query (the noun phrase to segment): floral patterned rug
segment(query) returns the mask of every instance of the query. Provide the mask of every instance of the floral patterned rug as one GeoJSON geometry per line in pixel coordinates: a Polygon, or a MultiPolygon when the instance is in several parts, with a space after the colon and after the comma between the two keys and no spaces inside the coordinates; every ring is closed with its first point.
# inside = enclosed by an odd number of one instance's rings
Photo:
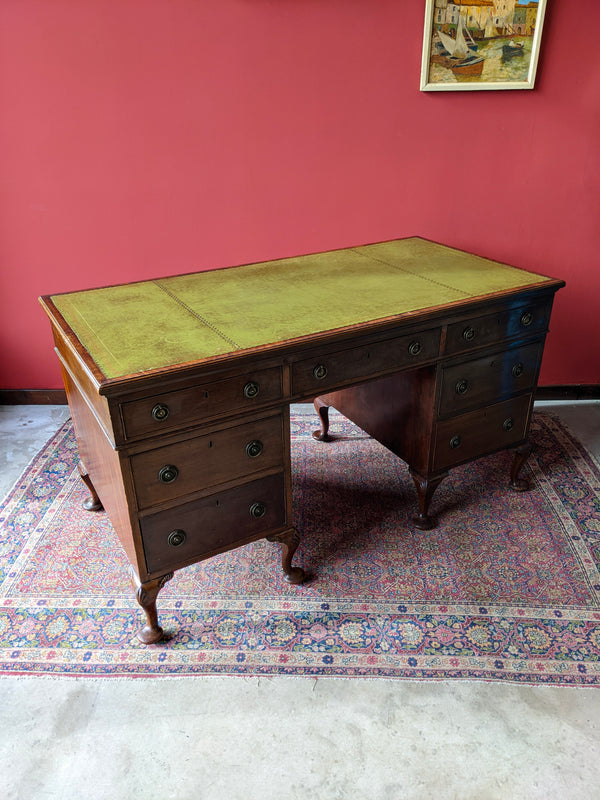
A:
{"type": "Polygon", "coordinates": [[[537,684],[598,685],[600,681],[600,472],[597,463],[552,415],[536,413],[531,427],[534,450],[526,468],[535,488],[521,495],[506,488],[512,455],[503,452],[452,471],[434,495],[431,511],[439,516],[439,527],[426,533],[413,528],[409,520],[415,508],[415,493],[406,465],[339,415],[332,415],[333,442],[326,444],[312,440],[313,417],[292,416],[292,444],[296,521],[303,538],[294,560],[313,576],[304,586],[289,586],[281,576],[279,547],[263,540],[180,571],[158,596],[159,615],[168,638],[157,645],[143,646],[135,636],[143,616],[133,596],[126,559],[105,513],[86,512],[81,505],[87,493],[77,474],[77,446],[68,421],[39,453],[0,509],[0,673],[138,677],[208,675],[293,675],[450,680],[473,679],[537,684]]]}

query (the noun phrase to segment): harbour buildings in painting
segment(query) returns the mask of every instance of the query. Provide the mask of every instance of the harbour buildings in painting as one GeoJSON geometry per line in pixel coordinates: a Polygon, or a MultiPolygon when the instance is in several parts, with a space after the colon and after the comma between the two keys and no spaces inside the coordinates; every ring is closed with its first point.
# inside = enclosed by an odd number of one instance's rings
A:
{"type": "Polygon", "coordinates": [[[468,31],[476,38],[493,38],[498,36],[533,35],[537,16],[538,2],[519,3],[515,0],[446,0],[435,0],[434,26],[446,32],[454,32],[459,25],[459,17],[468,31]]]}

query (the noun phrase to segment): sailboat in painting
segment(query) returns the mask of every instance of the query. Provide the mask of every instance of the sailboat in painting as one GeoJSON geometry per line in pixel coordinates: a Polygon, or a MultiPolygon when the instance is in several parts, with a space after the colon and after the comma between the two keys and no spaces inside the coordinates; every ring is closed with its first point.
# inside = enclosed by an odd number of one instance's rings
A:
{"type": "Polygon", "coordinates": [[[440,30],[437,31],[443,50],[448,54],[442,63],[456,75],[475,76],[481,75],[484,64],[484,57],[477,55],[476,50],[477,46],[471,38],[471,45],[467,44],[463,30],[463,21],[462,16],[459,16],[455,39],[440,30]]]}

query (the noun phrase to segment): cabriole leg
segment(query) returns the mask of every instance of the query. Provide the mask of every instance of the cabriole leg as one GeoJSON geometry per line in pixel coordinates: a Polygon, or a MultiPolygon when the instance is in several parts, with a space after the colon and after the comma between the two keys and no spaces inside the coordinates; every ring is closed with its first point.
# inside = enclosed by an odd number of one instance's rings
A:
{"type": "Polygon", "coordinates": [[[319,417],[321,425],[320,429],[313,432],[311,436],[320,441],[327,442],[331,440],[328,434],[329,428],[329,406],[321,398],[317,397],[313,401],[315,409],[319,417]]]}
{"type": "Polygon", "coordinates": [[[531,453],[532,447],[529,443],[527,443],[516,449],[510,474],[510,480],[509,485],[513,490],[522,492],[530,489],[530,484],[527,479],[519,478],[519,473],[531,453]]]}
{"type": "Polygon", "coordinates": [[[300,537],[296,529],[293,528],[281,533],[272,535],[267,537],[267,541],[278,543],[282,545],[282,567],[286,580],[292,584],[299,584],[305,581],[307,576],[302,568],[292,566],[292,559],[295,553],[299,543],[300,537]]]}
{"type": "Polygon", "coordinates": [[[447,472],[430,479],[424,478],[412,470],[409,471],[416,487],[418,497],[419,513],[412,519],[414,526],[422,530],[429,530],[435,527],[437,523],[435,519],[429,516],[428,511],[431,500],[436,489],[443,479],[447,476],[447,472]]]}
{"type": "Polygon", "coordinates": [[[145,644],[150,644],[158,642],[163,638],[164,632],[158,623],[158,618],[156,604],[156,600],[159,592],[166,583],[173,577],[173,573],[169,573],[159,578],[143,583],[142,584],[132,568],[131,575],[136,591],[136,600],[142,608],[146,616],[147,623],[138,631],[137,636],[140,641],[145,644]]]}
{"type": "Polygon", "coordinates": [[[83,463],[80,461],[78,464],[78,469],[81,478],[90,493],[90,496],[86,498],[82,504],[85,510],[90,511],[99,511],[103,510],[103,506],[94,487],[90,477],[83,463]]]}

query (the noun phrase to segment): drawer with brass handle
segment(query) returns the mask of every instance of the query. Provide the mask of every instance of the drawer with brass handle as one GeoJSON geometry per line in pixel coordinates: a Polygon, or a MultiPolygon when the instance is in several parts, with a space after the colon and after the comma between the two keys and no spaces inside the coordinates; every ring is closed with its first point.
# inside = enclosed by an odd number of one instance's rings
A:
{"type": "Polygon", "coordinates": [[[142,509],[183,496],[204,488],[214,486],[281,465],[285,449],[283,445],[283,418],[278,415],[149,450],[130,457],[138,508],[142,509]]]}
{"type": "Polygon", "coordinates": [[[182,428],[198,422],[239,411],[251,411],[265,402],[276,401],[282,397],[282,376],[280,366],[234,376],[204,384],[121,403],[121,412],[126,438],[132,440],[148,435],[160,434],[182,428]]]}
{"type": "Polygon", "coordinates": [[[439,416],[444,417],[486,404],[493,401],[528,389],[535,384],[543,349],[543,340],[525,346],[494,353],[456,365],[444,367],[442,371],[442,386],[439,407],[439,416]]]}
{"type": "Polygon", "coordinates": [[[315,396],[338,386],[376,376],[395,369],[400,369],[432,360],[438,356],[441,331],[439,327],[404,336],[355,347],[347,350],[327,352],[295,363],[292,367],[292,387],[295,396],[315,396]]]}
{"type": "Polygon", "coordinates": [[[147,568],[149,573],[167,572],[234,546],[254,537],[258,538],[284,527],[286,522],[285,482],[283,474],[276,474],[164,511],[144,517],[140,524],[147,568]]]}
{"type": "Polygon", "coordinates": [[[449,355],[501,342],[505,340],[519,335],[530,336],[543,333],[547,330],[553,300],[544,301],[511,309],[503,309],[494,314],[474,318],[448,325],[445,350],[445,354],[449,355]]]}
{"type": "Polygon", "coordinates": [[[468,412],[438,423],[435,429],[433,464],[433,471],[439,471],[504,448],[523,441],[526,435],[532,398],[530,393],[474,411],[468,412]]]}

